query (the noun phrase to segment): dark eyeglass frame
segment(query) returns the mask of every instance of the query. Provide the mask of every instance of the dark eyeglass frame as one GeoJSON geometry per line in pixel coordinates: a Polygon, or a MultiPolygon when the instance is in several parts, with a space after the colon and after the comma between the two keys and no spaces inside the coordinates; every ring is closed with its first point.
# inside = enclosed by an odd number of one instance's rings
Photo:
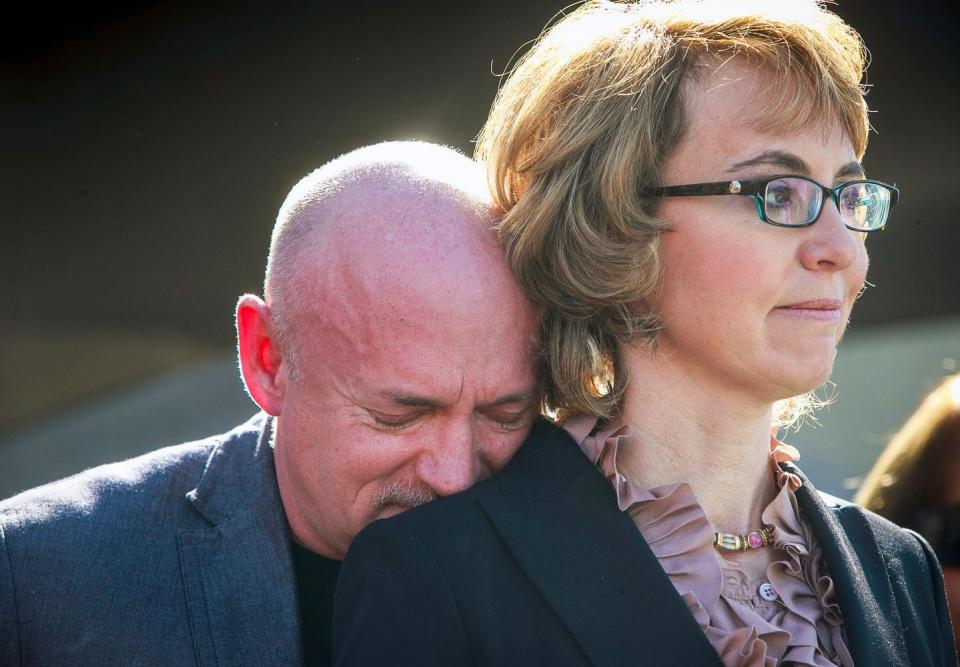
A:
{"type": "Polygon", "coordinates": [[[754,197],[758,215],[764,223],[779,227],[794,228],[807,227],[817,223],[828,195],[840,211],[839,195],[841,191],[850,186],[865,183],[879,186],[890,192],[890,200],[887,217],[880,226],[868,229],[856,227],[844,223],[847,228],[854,231],[867,233],[884,230],[889,220],[889,213],[899,200],[899,190],[896,186],[872,179],[858,179],[844,182],[832,188],[823,185],[807,177],[794,174],[781,174],[760,179],[738,180],[643,188],[639,191],[642,196],[669,197],[688,196],[741,195],[754,197]],[[764,196],[767,187],[771,182],[787,178],[804,180],[817,186],[823,192],[819,208],[812,220],[799,224],[785,224],[768,219],[765,209],[764,196]]]}

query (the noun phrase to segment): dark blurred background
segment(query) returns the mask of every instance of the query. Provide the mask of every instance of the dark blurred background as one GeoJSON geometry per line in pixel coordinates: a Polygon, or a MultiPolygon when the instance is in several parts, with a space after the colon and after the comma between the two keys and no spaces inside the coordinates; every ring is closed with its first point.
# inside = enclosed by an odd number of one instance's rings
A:
{"type": "MultiPolygon", "coordinates": [[[[510,57],[567,3],[542,0],[454,3],[327,0],[314,2],[92,2],[58,8],[36,3],[9,13],[0,27],[0,226],[0,265],[5,286],[0,318],[0,495],[117,456],[147,447],[230,425],[237,414],[253,411],[231,369],[232,309],[239,293],[260,291],[270,229],[283,196],[303,174],[350,148],[383,140],[417,138],[453,145],[469,153],[510,57]],[[117,450],[100,445],[113,437],[117,450]]],[[[955,367],[960,348],[960,226],[954,197],[959,190],[960,14],[956,1],[845,0],[834,9],[861,31],[873,56],[868,78],[875,133],[865,162],[869,176],[899,184],[903,197],[889,229],[870,238],[872,287],[859,302],[849,341],[871,341],[884,351],[862,362],[878,373],[894,362],[899,374],[862,377],[863,389],[841,394],[861,420],[867,408],[887,418],[843,470],[858,474],[896,420],[904,417],[934,377],[955,367]],[[882,400],[880,382],[898,385],[901,391],[882,400]],[[930,359],[913,363],[910,348],[930,359]]],[[[847,426],[855,438],[863,426],[847,426]]]]}

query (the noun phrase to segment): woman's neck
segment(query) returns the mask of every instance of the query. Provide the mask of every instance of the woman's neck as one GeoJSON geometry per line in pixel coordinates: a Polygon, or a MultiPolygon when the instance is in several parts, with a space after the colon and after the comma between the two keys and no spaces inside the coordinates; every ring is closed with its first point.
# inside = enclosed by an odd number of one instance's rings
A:
{"type": "Polygon", "coordinates": [[[760,528],[760,514],[776,493],[776,484],[770,469],[769,456],[772,404],[752,401],[732,388],[718,385],[648,349],[642,349],[625,356],[631,378],[618,416],[632,427],[634,437],[618,451],[617,469],[632,481],[648,489],[668,483],[684,482],[689,485],[714,527],[721,532],[745,533],[760,528]]]}

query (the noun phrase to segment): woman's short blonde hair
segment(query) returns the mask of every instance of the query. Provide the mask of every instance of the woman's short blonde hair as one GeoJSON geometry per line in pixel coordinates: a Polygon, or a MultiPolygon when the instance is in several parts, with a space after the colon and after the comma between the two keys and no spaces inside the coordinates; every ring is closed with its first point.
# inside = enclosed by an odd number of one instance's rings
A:
{"type": "Polygon", "coordinates": [[[667,1],[624,3],[598,0],[586,3],[549,26],[509,71],[478,140],[477,157],[486,163],[495,202],[506,213],[499,228],[513,272],[526,292],[541,310],[547,408],[562,417],[585,412],[606,418],[617,408],[627,379],[616,354],[619,344],[639,341],[654,342],[660,324],[652,306],[661,273],[658,246],[664,224],[653,215],[653,202],[638,195],[641,187],[656,185],[667,158],[683,138],[685,129],[684,86],[704,60],[743,57],[770,71],[776,84],[762,108],[750,110],[759,129],[801,128],[836,118],[860,158],[865,150],[869,128],[862,81],[867,55],[858,33],[815,0],[667,1]]]}

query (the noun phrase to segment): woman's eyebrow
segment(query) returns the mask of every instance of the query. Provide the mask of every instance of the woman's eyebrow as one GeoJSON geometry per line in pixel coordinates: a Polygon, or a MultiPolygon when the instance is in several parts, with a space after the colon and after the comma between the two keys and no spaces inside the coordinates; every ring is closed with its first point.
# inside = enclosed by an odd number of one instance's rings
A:
{"type": "Polygon", "coordinates": [[[865,172],[861,164],[856,161],[851,161],[836,171],[836,179],[849,178],[860,179],[865,178],[865,172]]]}
{"type": "MultiPolygon", "coordinates": [[[[810,172],[808,165],[803,159],[796,155],[788,152],[776,150],[769,150],[734,164],[727,172],[732,173],[740,170],[746,167],[764,164],[779,166],[795,174],[808,176],[810,172]]],[[[861,164],[857,161],[851,161],[838,169],[835,175],[836,178],[865,178],[865,172],[861,164]]]]}
{"type": "Polygon", "coordinates": [[[728,173],[736,172],[746,167],[758,165],[772,165],[779,166],[792,173],[799,175],[809,175],[810,171],[808,165],[803,159],[796,155],[788,152],[777,150],[768,150],[742,161],[736,163],[727,170],[728,173]]]}

